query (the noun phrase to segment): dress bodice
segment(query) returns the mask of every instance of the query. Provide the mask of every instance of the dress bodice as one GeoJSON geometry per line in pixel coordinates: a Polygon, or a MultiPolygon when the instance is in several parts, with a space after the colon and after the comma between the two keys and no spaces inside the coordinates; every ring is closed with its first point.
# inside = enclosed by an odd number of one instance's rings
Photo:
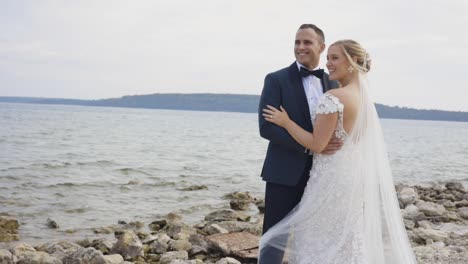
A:
{"type": "Polygon", "coordinates": [[[336,128],[334,133],[336,138],[343,140],[346,140],[347,134],[343,126],[343,116],[344,106],[337,97],[329,93],[325,93],[320,99],[311,116],[312,120],[312,124],[315,125],[317,114],[323,114],[338,113],[338,119],[336,128]]]}

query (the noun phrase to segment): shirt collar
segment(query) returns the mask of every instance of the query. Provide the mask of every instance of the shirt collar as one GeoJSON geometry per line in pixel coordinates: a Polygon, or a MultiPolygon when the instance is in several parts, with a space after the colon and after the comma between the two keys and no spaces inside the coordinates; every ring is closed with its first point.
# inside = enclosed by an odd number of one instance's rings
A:
{"type": "Polygon", "coordinates": [[[309,70],[316,70],[321,68],[318,66],[313,69],[309,69],[301,64],[297,61],[296,62],[299,72],[301,67],[305,68],[309,70]]]}

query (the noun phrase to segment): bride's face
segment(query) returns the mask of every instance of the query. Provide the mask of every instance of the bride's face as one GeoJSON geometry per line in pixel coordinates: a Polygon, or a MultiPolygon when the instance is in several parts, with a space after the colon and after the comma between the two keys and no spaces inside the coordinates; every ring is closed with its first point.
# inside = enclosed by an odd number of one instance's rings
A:
{"type": "Polygon", "coordinates": [[[328,69],[329,73],[329,77],[331,80],[335,80],[339,81],[347,78],[349,74],[348,68],[350,64],[344,54],[341,47],[337,45],[333,45],[329,47],[327,55],[327,61],[326,65],[328,69]]]}

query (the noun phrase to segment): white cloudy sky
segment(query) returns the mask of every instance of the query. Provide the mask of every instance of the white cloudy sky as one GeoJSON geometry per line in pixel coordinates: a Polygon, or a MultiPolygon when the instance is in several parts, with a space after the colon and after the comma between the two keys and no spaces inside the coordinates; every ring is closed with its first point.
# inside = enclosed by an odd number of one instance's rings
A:
{"type": "MultiPolygon", "coordinates": [[[[370,76],[376,102],[409,107],[468,111],[468,89],[464,78],[468,76],[468,0],[325,0],[321,1],[227,0],[84,0],[80,1],[64,0],[0,0],[0,96],[27,96],[94,99],[136,94],[163,93],[221,93],[260,94],[266,73],[291,65],[294,60],[292,49],[296,28],[303,23],[315,23],[325,31],[327,44],[342,38],[356,39],[368,49],[373,59],[373,67],[370,76]]],[[[325,53],[321,65],[325,66],[325,53]]]]}

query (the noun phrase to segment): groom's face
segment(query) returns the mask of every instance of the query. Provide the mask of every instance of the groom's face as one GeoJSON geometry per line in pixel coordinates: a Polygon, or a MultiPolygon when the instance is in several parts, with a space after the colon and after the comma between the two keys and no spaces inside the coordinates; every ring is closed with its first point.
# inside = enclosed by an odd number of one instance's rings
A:
{"type": "Polygon", "coordinates": [[[310,69],[313,69],[318,66],[320,55],[325,49],[325,45],[319,35],[311,28],[305,28],[303,29],[299,29],[296,34],[294,49],[295,56],[297,61],[304,66],[310,69]]]}

